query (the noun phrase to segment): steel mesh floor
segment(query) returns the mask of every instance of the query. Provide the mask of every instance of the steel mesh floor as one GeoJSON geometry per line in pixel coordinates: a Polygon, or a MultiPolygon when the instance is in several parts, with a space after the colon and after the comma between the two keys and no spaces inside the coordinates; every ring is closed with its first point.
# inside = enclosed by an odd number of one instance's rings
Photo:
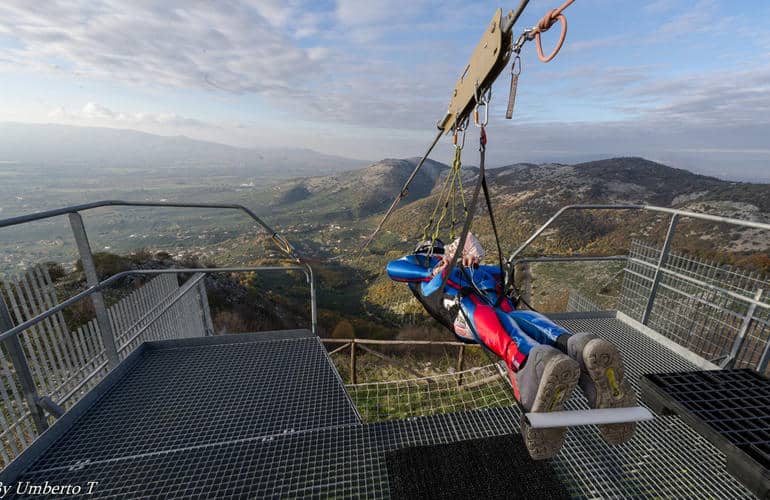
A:
{"type": "MultiPolygon", "coordinates": [[[[709,442],[676,416],[656,416],[654,420],[640,423],[633,439],[628,443],[616,446],[607,445],[593,426],[574,428],[568,432],[565,446],[554,461],[558,473],[574,497],[585,498],[754,498],[753,494],[727,472],[725,456],[709,442]]],[[[645,374],[667,371],[689,371],[700,370],[683,358],[617,319],[611,318],[560,319],[555,320],[574,332],[591,331],[615,343],[624,355],[627,376],[639,393],[639,378],[645,374]]],[[[567,404],[567,409],[588,409],[588,403],[582,395],[577,391],[567,404]]]]}
{"type": "MultiPolygon", "coordinates": [[[[384,498],[390,494],[384,453],[405,446],[439,444],[518,432],[518,411],[512,407],[468,411],[362,425],[317,338],[196,346],[147,351],[142,360],[18,479],[35,483],[81,484],[97,480],[93,498],[158,497],[369,497],[384,498]]],[[[676,417],[664,417],[641,424],[636,437],[627,445],[608,447],[594,428],[571,429],[564,448],[553,464],[561,479],[575,498],[749,498],[752,494],[725,471],[725,456],[676,417]]],[[[581,319],[564,316],[556,319],[575,332],[590,330],[618,343],[626,357],[629,375],[636,386],[641,373],[693,370],[693,365],[618,320],[604,317],[581,319]]],[[[583,396],[577,395],[567,404],[572,408],[587,407],[583,396]]]]}
{"type": "Polygon", "coordinates": [[[77,469],[63,468],[32,471],[21,479],[38,484],[48,481],[55,484],[86,484],[90,481],[98,481],[93,498],[155,497],[159,498],[222,497],[240,498],[335,497],[386,497],[389,493],[385,452],[407,446],[447,443],[461,440],[513,433],[511,409],[493,409],[367,425],[356,424],[246,439],[234,442],[205,445],[190,448],[96,462],[77,469]]]}
{"type": "Polygon", "coordinates": [[[309,429],[358,423],[359,419],[335,371],[329,364],[323,347],[316,337],[308,338],[169,348],[148,349],[130,372],[125,376],[33,465],[34,471],[198,446],[309,429]]]}

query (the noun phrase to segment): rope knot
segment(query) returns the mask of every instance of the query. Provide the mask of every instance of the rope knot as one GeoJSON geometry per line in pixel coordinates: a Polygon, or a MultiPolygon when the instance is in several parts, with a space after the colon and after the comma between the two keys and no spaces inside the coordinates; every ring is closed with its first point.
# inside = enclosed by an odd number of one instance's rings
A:
{"type": "Polygon", "coordinates": [[[558,21],[559,21],[560,17],[564,17],[561,13],[560,9],[555,8],[546,13],[540,20],[536,25],[537,32],[544,32],[548,30],[558,21]]]}

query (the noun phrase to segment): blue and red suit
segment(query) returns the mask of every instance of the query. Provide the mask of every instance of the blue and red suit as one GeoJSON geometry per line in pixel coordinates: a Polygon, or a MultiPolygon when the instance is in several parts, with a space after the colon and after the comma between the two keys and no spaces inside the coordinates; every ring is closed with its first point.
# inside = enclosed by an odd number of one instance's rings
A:
{"type": "Polygon", "coordinates": [[[424,254],[411,254],[388,263],[386,271],[392,280],[407,283],[413,293],[431,315],[456,335],[461,341],[482,344],[506,362],[515,373],[523,366],[531,349],[539,344],[551,345],[564,350],[570,332],[554,323],[541,314],[533,311],[516,310],[511,300],[503,294],[500,285],[500,270],[499,266],[454,267],[443,291],[439,290],[443,280],[443,272],[433,276],[433,270],[441,259],[435,256],[424,254]]]}

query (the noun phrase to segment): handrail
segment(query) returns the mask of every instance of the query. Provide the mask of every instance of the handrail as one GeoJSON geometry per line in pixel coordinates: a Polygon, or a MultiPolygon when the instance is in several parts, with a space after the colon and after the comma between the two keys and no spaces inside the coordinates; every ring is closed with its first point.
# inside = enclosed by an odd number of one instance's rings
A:
{"type": "Polygon", "coordinates": [[[287,245],[288,253],[297,260],[301,259],[292,245],[282,236],[246,206],[238,204],[198,203],[166,202],[146,202],[115,200],[103,200],[79,205],[74,205],[66,207],[3,219],[0,219],[0,228],[8,227],[74,213],[110,206],[146,207],[186,208],[223,209],[238,210],[243,212],[256,222],[272,236],[278,238],[287,245]]]}
{"type": "Polygon", "coordinates": [[[143,275],[199,273],[209,274],[216,273],[265,271],[280,270],[288,271],[293,270],[303,272],[311,288],[311,318],[312,324],[311,329],[315,334],[317,325],[315,287],[312,271],[308,266],[258,266],[215,268],[179,268],[167,269],[133,270],[124,271],[111,276],[98,284],[90,287],[20,324],[0,334],[0,342],[14,336],[85,298],[108,287],[120,279],[133,275],[143,275]]]}
{"type": "Polygon", "coordinates": [[[770,224],[699,213],[676,209],[648,205],[626,204],[577,204],[564,206],[538,229],[517,249],[512,253],[508,260],[508,264],[513,263],[517,256],[523,252],[528,246],[559,218],[562,214],[568,210],[647,210],[657,212],[668,213],[674,215],[718,222],[759,229],[770,230],[770,224]]]}

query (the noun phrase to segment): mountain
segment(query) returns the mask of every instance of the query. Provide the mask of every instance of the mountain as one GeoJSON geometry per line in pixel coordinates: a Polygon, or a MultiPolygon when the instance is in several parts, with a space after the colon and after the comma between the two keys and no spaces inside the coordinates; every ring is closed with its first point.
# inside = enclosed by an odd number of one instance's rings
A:
{"type": "MultiPolygon", "coordinates": [[[[345,219],[358,219],[382,212],[388,208],[417,164],[418,158],[408,159],[386,159],[361,169],[348,171],[332,176],[313,177],[294,180],[273,187],[273,198],[271,203],[281,211],[308,213],[327,220],[345,219]]],[[[442,163],[427,160],[411,184],[405,203],[423,198],[431,193],[448,167],[442,163]]]]}
{"type": "MultiPolygon", "coordinates": [[[[670,167],[641,158],[629,157],[572,164],[516,164],[489,170],[488,177],[495,213],[506,249],[522,241],[561,207],[571,204],[642,204],[663,206],[759,221],[770,221],[770,185],[726,181],[670,167]]],[[[389,205],[416,164],[417,159],[394,160],[390,159],[375,163],[365,168],[336,175],[300,179],[273,187],[272,213],[284,223],[301,216],[302,220],[333,222],[363,233],[371,230],[389,205]]],[[[619,251],[627,247],[628,238],[657,238],[666,227],[667,216],[649,212],[568,212],[543,241],[543,251],[587,251],[598,247],[607,251],[619,251]]],[[[428,161],[416,178],[406,198],[385,228],[405,242],[418,238],[434,207],[448,169],[447,165],[428,161]]],[[[688,231],[679,231],[680,238],[694,250],[764,251],[770,248],[770,235],[751,230],[694,221],[685,221],[697,238],[686,237],[688,231]]],[[[469,198],[478,176],[478,168],[463,166],[463,176],[466,198],[469,198]]],[[[474,228],[488,239],[491,229],[482,200],[474,228]]],[[[394,240],[386,239],[386,249],[394,240]]]]}
{"type": "Polygon", "coordinates": [[[298,176],[328,174],[361,166],[361,161],[328,155],[305,149],[250,149],[191,139],[183,136],[168,137],[129,130],[49,124],[0,123],[0,165],[43,167],[52,172],[90,170],[95,168],[114,169],[138,169],[146,171],[151,175],[159,169],[166,173],[175,169],[184,169],[187,176],[190,169],[199,171],[202,175],[213,172],[230,175],[253,175],[257,174],[285,179],[298,176]]]}

